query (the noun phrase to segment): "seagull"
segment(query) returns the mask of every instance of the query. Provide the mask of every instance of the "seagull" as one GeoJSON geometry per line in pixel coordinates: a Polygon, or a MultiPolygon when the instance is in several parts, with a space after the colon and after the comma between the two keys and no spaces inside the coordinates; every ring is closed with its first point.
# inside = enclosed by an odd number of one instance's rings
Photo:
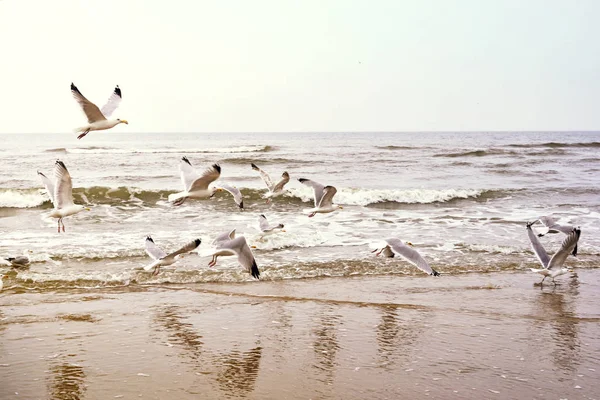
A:
{"type": "Polygon", "coordinates": [[[216,266],[218,256],[237,256],[239,264],[247,270],[254,278],[259,279],[260,273],[252,252],[246,241],[244,236],[235,237],[235,230],[234,230],[220,234],[213,243],[216,247],[216,251],[212,255],[212,260],[208,263],[209,267],[216,266]]]}
{"type": "Polygon", "coordinates": [[[217,191],[225,190],[232,194],[236,203],[240,209],[243,209],[243,198],[241,192],[236,188],[224,183],[216,184],[209,186],[220,177],[221,171],[220,165],[214,164],[209,168],[205,170],[202,174],[198,174],[187,157],[183,156],[181,160],[179,166],[181,178],[185,191],[172,194],[168,196],[168,200],[177,206],[181,205],[188,198],[212,198],[217,191]]]}
{"type": "Polygon", "coordinates": [[[378,255],[382,253],[387,257],[392,257],[396,254],[402,257],[422,271],[430,275],[439,276],[440,274],[429,265],[416,250],[410,247],[413,243],[408,242],[405,244],[399,239],[395,238],[385,239],[387,245],[380,250],[377,254],[378,255]]]}
{"type": "Polygon", "coordinates": [[[264,214],[261,214],[258,219],[259,221],[259,227],[261,231],[264,235],[277,232],[277,231],[281,231],[286,232],[283,230],[284,226],[283,224],[274,225],[270,225],[267,220],[267,219],[264,214]]]}
{"type": "Polygon", "coordinates": [[[11,267],[18,268],[26,267],[26,266],[30,264],[30,259],[26,256],[19,256],[15,257],[10,257],[3,259],[5,260],[9,263],[11,267]]]}
{"type": "Polygon", "coordinates": [[[112,128],[121,123],[129,124],[127,120],[115,119],[107,119],[116,109],[119,105],[122,99],[121,91],[118,85],[115,88],[107,102],[101,110],[93,103],[83,96],[83,95],[73,83],[71,83],[71,90],[72,94],[81,107],[88,120],[88,125],[86,125],[76,129],[75,132],[83,132],[76,138],[81,139],[91,131],[98,130],[104,130],[112,128]]]}
{"type": "Polygon", "coordinates": [[[160,267],[171,265],[177,261],[183,254],[191,252],[199,246],[201,242],[201,239],[196,239],[188,243],[178,250],[172,253],[167,254],[157,246],[149,235],[145,241],[146,253],[155,261],[143,268],[146,272],[154,269],[153,275],[157,275],[160,271],[160,267]]]}
{"type": "Polygon", "coordinates": [[[260,173],[261,177],[268,189],[268,193],[265,194],[266,202],[268,205],[271,201],[271,198],[276,197],[284,193],[284,186],[289,182],[290,178],[288,172],[283,172],[281,179],[277,184],[273,184],[273,183],[268,173],[261,169],[253,163],[251,163],[252,169],[260,173]]]}
{"type": "Polygon", "coordinates": [[[541,285],[549,275],[556,286],[555,277],[571,272],[568,268],[562,267],[566,259],[576,246],[580,236],[580,230],[575,228],[569,233],[562,243],[561,248],[550,258],[539,240],[537,235],[533,232],[532,226],[534,222],[527,223],[527,232],[532,248],[543,268],[539,269],[530,268],[531,271],[545,276],[540,283],[541,285]]]}
{"type": "MultiPolygon", "coordinates": [[[[557,224],[553,218],[548,216],[543,216],[533,223],[540,221],[545,229],[537,230],[539,238],[549,233],[554,234],[561,232],[568,236],[575,228],[574,226],[564,225],[557,224]]],[[[576,244],[573,250],[572,255],[577,257],[577,252],[578,248],[576,244]]]]}
{"type": "Polygon", "coordinates": [[[81,205],[77,205],[73,203],[72,188],[72,182],[71,177],[63,161],[57,160],[54,169],[54,174],[55,182],[53,182],[45,175],[39,171],[36,172],[40,177],[54,206],[54,210],[48,216],[58,219],[58,232],[60,233],[62,224],[62,231],[65,232],[65,227],[62,221],[64,217],[76,214],[84,210],[89,211],[91,209],[81,205]]]}
{"type": "Polygon", "coordinates": [[[332,200],[337,191],[336,187],[330,186],[324,186],[321,184],[311,180],[303,178],[298,178],[299,182],[305,185],[313,188],[314,192],[314,200],[315,208],[308,210],[309,214],[308,217],[312,217],[318,213],[330,213],[338,209],[342,209],[344,207],[337,205],[333,206],[332,200]]]}

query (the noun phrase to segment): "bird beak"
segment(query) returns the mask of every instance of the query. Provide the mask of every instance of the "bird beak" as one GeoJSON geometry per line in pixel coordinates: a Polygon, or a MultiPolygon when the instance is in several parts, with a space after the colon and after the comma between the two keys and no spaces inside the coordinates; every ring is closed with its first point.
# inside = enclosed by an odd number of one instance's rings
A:
{"type": "Polygon", "coordinates": [[[86,207],[85,210],[87,211],[91,211],[91,209],[86,207]]]}
{"type": "Polygon", "coordinates": [[[572,269],[568,269],[569,274],[570,273],[573,273],[575,271],[572,269]]]}
{"type": "Polygon", "coordinates": [[[343,209],[343,207],[342,206],[338,206],[339,209],[343,209]]]}
{"type": "Polygon", "coordinates": [[[122,123],[128,124],[128,121],[126,120],[121,120],[122,123]]]}
{"type": "Polygon", "coordinates": [[[410,242],[406,242],[407,245],[412,246],[414,245],[410,242]]]}
{"type": "Polygon", "coordinates": [[[250,247],[254,249],[258,248],[254,245],[250,246],[250,247]]]}
{"type": "Polygon", "coordinates": [[[286,232],[286,230],[282,229],[282,232],[286,232]]]}

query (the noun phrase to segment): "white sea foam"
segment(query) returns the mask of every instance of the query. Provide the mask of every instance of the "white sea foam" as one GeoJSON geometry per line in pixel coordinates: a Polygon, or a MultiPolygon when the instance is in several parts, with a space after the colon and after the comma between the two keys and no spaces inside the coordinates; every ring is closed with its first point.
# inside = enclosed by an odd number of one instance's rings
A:
{"type": "MultiPolygon", "coordinates": [[[[365,205],[387,202],[393,202],[411,204],[424,204],[449,201],[453,199],[457,199],[476,198],[482,194],[484,190],[470,189],[374,189],[352,188],[339,188],[334,198],[336,204],[354,205],[367,206],[365,205]]],[[[289,189],[289,194],[308,202],[313,201],[314,197],[311,189],[293,187],[289,189]]]]}
{"type": "Polygon", "coordinates": [[[0,190],[0,207],[11,208],[33,208],[42,205],[48,198],[47,196],[36,190],[0,190]]]}
{"type": "Polygon", "coordinates": [[[134,149],[102,148],[95,147],[91,148],[71,148],[65,149],[65,153],[80,154],[146,154],[175,153],[179,154],[202,153],[244,153],[265,152],[270,150],[271,146],[259,145],[250,145],[248,146],[238,146],[222,148],[194,148],[188,149],[168,148],[142,149],[144,148],[134,149]]]}

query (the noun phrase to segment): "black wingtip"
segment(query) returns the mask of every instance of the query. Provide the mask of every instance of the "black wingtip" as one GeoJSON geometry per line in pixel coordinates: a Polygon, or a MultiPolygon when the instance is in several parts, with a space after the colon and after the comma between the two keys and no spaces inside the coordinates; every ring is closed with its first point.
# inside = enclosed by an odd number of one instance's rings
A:
{"type": "Polygon", "coordinates": [[[284,227],[284,224],[280,224],[277,226],[281,229],[285,228],[284,227]]]}
{"type": "Polygon", "coordinates": [[[56,164],[60,165],[60,166],[66,170],[67,169],[65,163],[60,160],[56,160],[56,164]]]}
{"type": "Polygon", "coordinates": [[[195,240],[194,242],[196,247],[198,247],[201,243],[201,239],[195,239],[195,240]]]}
{"type": "Polygon", "coordinates": [[[529,229],[531,229],[531,226],[535,223],[533,222],[527,222],[526,224],[526,228],[529,229]]]}
{"type": "Polygon", "coordinates": [[[260,273],[258,269],[258,267],[255,260],[253,260],[253,263],[251,269],[251,274],[254,278],[259,279],[260,273]]]}
{"type": "Polygon", "coordinates": [[[440,276],[440,273],[435,270],[432,268],[432,274],[430,275],[435,276],[440,276]]]}
{"type": "Polygon", "coordinates": [[[245,208],[244,207],[244,205],[243,201],[237,206],[241,209],[245,208]]]}
{"type": "Polygon", "coordinates": [[[151,236],[147,236],[146,241],[152,241],[150,242],[154,243],[154,241],[151,236]]]}
{"type": "Polygon", "coordinates": [[[217,169],[218,173],[221,173],[221,168],[219,164],[213,164],[212,168],[213,167],[216,171],[217,169]]]}
{"type": "Polygon", "coordinates": [[[186,156],[183,156],[181,160],[185,162],[191,166],[191,164],[189,160],[186,156]]]}
{"type": "Polygon", "coordinates": [[[114,93],[117,95],[121,98],[122,98],[122,95],[121,90],[117,84],[114,91],[114,93]]]}
{"type": "Polygon", "coordinates": [[[259,170],[259,168],[253,163],[251,163],[251,166],[253,170],[259,170]]]}
{"type": "Polygon", "coordinates": [[[260,218],[261,217],[266,219],[266,216],[264,214],[260,214],[260,218]]]}
{"type": "Polygon", "coordinates": [[[73,82],[71,82],[71,90],[78,91],[77,87],[75,86],[73,82]]]}
{"type": "Polygon", "coordinates": [[[302,183],[306,181],[308,181],[308,179],[302,178],[298,178],[298,181],[302,183]]]}

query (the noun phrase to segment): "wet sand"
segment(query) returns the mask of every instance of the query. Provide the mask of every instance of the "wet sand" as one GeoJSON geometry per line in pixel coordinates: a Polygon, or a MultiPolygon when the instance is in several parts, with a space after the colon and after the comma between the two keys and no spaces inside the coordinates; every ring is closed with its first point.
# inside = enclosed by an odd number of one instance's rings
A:
{"type": "Polygon", "coordinates": [[[113,398],[178,399],[217,398],[276,399],[379,399],[420,398],[457,399],[557,398],[579,399],[600,397],[600,269],[578,269],[576,273],[561,277],[559,286],[535,286],[539,276],[527,273],[467,274],[434,278],[423,276],[391,276],[312,279],[234,284],[154,285],[39,292],[9,285],[0,295],[0,399],[109,399],[113,398]]]}

